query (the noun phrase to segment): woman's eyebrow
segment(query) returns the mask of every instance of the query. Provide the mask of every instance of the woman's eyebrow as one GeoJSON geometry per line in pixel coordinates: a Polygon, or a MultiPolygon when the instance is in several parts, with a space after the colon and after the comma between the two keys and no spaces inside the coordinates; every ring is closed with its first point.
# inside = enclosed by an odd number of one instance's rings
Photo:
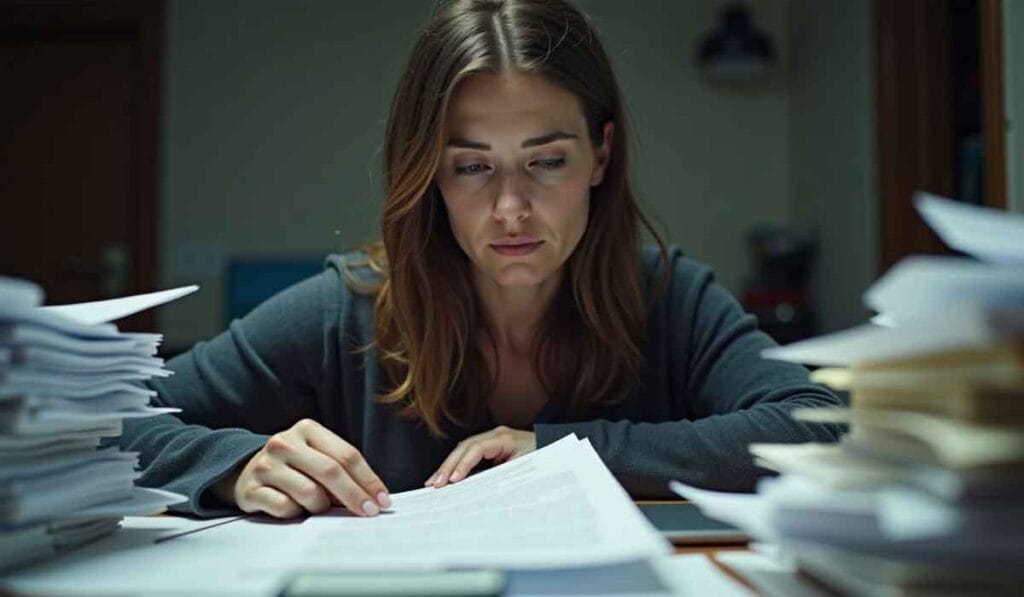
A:
{"type": "MultiPolygon", "coordinates": [[[[577,135],[558,130],[541,136],[528,139],[521,144],[521,148],[526,148],[540,146],[560,140],[569,139],[578,139],[577,135]]],[[[491,150],[491,146],[487,144],[470,140],[460,137],[450,137],[446,146],[451,147],[474,149],[487,151],[491,150]]]]}

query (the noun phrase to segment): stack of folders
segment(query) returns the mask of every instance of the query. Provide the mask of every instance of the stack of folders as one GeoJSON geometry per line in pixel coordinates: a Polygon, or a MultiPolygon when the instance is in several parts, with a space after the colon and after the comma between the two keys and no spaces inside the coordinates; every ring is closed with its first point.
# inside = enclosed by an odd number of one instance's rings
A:
{"type": "Polygon", "coordinates": [[[101,439],[119,436],[123,418],[145,417],[176,410],[148,406],[153,393],[141,384],[150,377],[170,375],[156,355],[160,334],[123,333],[105,320],[129,314],[156,298],[168,300],[166,293],[61,307],[41,307],[43,291],[31,282],[0,277],[0,570],[56,554],[115,531],[124,515],[152,515],[185,498],[174,494],[134,486],[139,455],[112,448],[99,449],[101,439]]]}
{"type": "MultiPolygon", "coordinates": [[[[733,509],[724,516],[756,526],[761,538],[779,544],[805,573],[844,593],[870,595],[951,594],[1015,594],[1024,584],[1024,217],[920,195],[915,199],[919,212],[946,243],[970,257],[912,257],[896,265],[866,292],[865,303],[880,314],[874,324],[766,351],[764,356],[821,366],[811,378],[849,394],[849,408],[807,409],[793,412],[797,419],[848,424],[849,432],[839,444],[754,444],[750,449],[759,464],[784,474],[758,485],[759,522],[733,509]]],[[[695,500],[709,499],[684,488],[695,500]]]]}

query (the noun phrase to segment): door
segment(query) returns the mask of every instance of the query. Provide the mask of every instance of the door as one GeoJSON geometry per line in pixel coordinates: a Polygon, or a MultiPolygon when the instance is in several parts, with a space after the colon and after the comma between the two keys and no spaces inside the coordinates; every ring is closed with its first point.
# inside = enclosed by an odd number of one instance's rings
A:
{"type": "Polygon", "coordinates": [[[877,148],[878,147],[880,273],[908,254],[948,252],[931,230],[924,224],[911,203],[912,194],[919,189],[991,207],[1005,208],[1005,120],[1003,110],[1003,60],[1001,0],[877,0],[873,2],[877,148]]]}
{"type": "MultiPolygon", "coordinates": [[[[45,288],[48,303],[75,302],[153,290],[158,279],[156,267],[157,166],[162,5],[158,2],[80,2],[36,4],[2,1],[0,5],[0,161],[0,274],[31,279],[45,288]]],[[[154,317],[149,312],[122,322],[122,329],[154,329],[154,317]]]]}

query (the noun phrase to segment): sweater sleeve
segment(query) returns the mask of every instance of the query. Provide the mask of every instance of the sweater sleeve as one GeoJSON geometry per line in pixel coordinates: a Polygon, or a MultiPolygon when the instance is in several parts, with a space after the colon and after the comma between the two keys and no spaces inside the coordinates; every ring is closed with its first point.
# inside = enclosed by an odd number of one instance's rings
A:
{"type": "Polygon", "coordinates": [[[329,269],[319,275],[288,288],[254,309],[242,319],[233,321],[226,331],[168,362],[167,368],[175,373],[169,378],[152,380],[149,385],[158,392],[153,405],[182,408],[181,414],[125,420],[123,435],[112,440],[124,450],[140,452],[141,477],[136,481],[140,486],[160,488],[186,495],[189,502],[172,506],[172,510],[210,517],[238,512],[206,491],[213,483],[245,461],[264,445],[269,435],[285,429],[302,418],[315,416],[315,395],[329,331],[337,326],[326,325],[333,304],[340,300],[338,273],[329,269]]]}
{"type": "Polygon", "coordinates": [[[667,343],[664,362],[654,365],[686,373],[663,376],[675,380],[668,389],[672,410],[679,415],[678,420],[655,423],[599,420],[565,424],[544,424],[535,426],[538,446],[545,445],[569,433],[588,438],[601,458],[633,495],[649,497],[670,496],[666,481],[673,479],[705,488],[732,491],[751,491],[758,477],[768,472],[755,465],[747,447],[754,442],[795,443],[813,441],[837,441],[840,432],[837,426],[803,423],[792,419],[788,412],[799,407],[841,404],[838,398],[824,387],[809,382],[807,369],[795,364],[760,358],[761,350],[776,343],[759,329],[754,316],[747,314],[729,292],[715,282],[710,269],[677,255],[672,259],[672,276],[663,309],[655,309],[649,326],[665,325],[667,343]]]}

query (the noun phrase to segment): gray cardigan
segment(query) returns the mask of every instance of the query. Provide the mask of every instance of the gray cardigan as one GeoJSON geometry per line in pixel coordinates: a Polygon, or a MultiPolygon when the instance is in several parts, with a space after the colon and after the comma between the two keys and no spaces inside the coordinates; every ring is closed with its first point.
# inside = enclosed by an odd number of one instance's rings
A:
{"type": "MultiPolygon", "coordinates": [[[[325,271],[275,295],[222,333],[168,362],[174,376],[153,381],[156,405],[181,407],[181,414],[126,420],[123,435],[108,442],[141,453],[142,475],[137,484],[183,493],[190,501],[173,508],[205,517],[233,513],[206,489],[262,447],[269,435],[286,429],[302,418],[313,418],[358,448],[392,493],[420,487],[461,438],[486,430],[447,428],[454,433],[447,439],[433,438],[422,424],[398,417],[394,408],[375,402],[380,374],[373,351],[355,352],[373,339],[373,298],[351,292],[340,270],[351,254],[327,257],[325,271]]],[[[589,440],[606,465],[635,497],[668,496],[667,480],[726,490],[749,490],[764,471],[755,466],[746,448],[752,442],[836,441],[838,428],[794,421],[787,413],[797,407],[839,404],[837,396],[807,380],[807,370],[797,365],[760,359],[760,350],[775,344],[726,290],[714,282],[710,268],[670,251],[670,285],[650,309],[642,375],[624,403],[595,409],[573,419],[551,400],[532,426],[540,448],[570,433],[589,440]]],[[[646,292],[660,284],[658,251],[648,248],[641,257],[646,292]]],[[[359,270],[357,276],[373,276],[369,270],[359,270]]]]}

